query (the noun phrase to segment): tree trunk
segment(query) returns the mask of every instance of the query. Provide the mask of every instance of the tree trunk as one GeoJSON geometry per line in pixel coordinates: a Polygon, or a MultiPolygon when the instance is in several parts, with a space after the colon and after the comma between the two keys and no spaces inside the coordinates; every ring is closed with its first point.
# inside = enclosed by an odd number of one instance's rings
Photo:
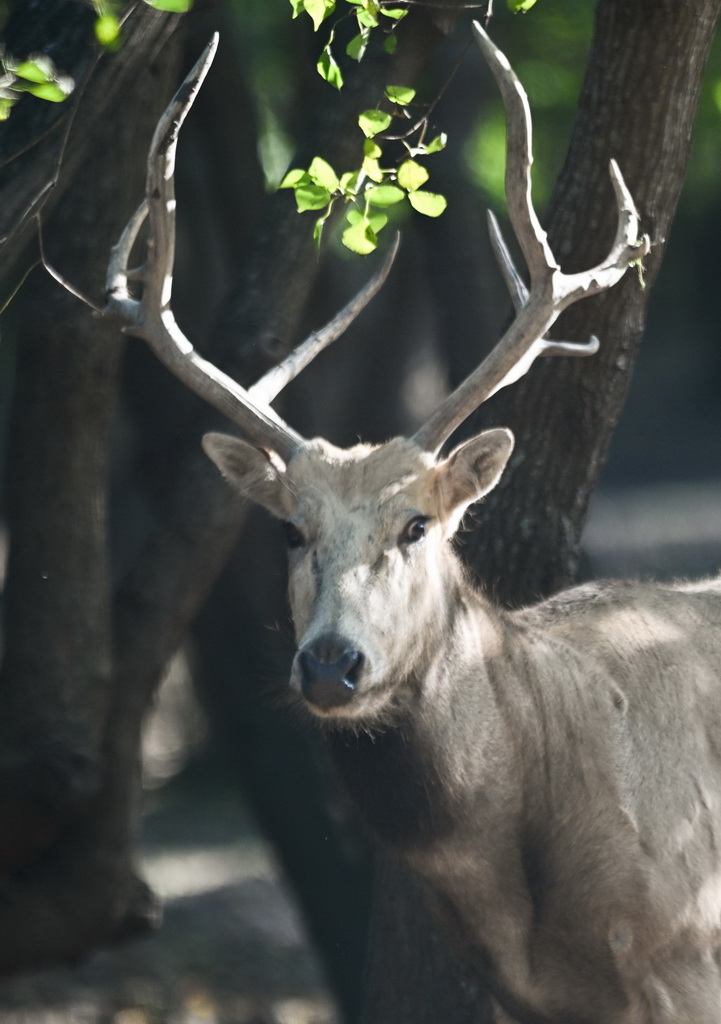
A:
{"type": "MultiPolygon", "coordinates": [[[[78,957],[98,942],[149,923],[157,916],[154,900],[133,873],[131,856],[135,795],[138,753],[125,736],[114,733],[113,650],[107,535],[110,426],[115,410],[121,337],[115,324],[101,322],[40,269],[29,276],[13,310],[18,322],[16,381],[7,458],[8,522],[11,538],[5,599],[5,647],[0,690],[0,972],[78,957]]],[[[63,198],[52,216],[44,209],[47,256],[81,290],[99,300],[103,293],[106,256],[142,191],[143,161],[126,159],[146,146],[176,76],[179,50],[171,35],[178,22],[144,8],[126,23],[127,47],[88,79],[73,116],[40,142],[26,182],[19,157],[9,191],[15,213],[41,180],[50,174],[63,198]],[[60,170],[43,146],[69,129],[60,149],[70,157],[60,170]],[[119,116],[102,119],[108,91],[112,98],[122,86],[125,105],[119,116]]],[[[83,9],[83,18],[59,22],[76,30],[63,39],[79,68],[93,64],[87,50],[91,22],[83,9]]],[[[23,256],[25,228],[16,220],[10,227],[6,268],[13,274],[23,256]]],[[[46,49],[54,39],[18,31],[13,38],[30,52],[46,49]]],[[[35,108],[13,110],[16,135],[34,124],[35,108]]],[[[33,31],[55,31],[57,23],[46,24],[31,11],[27,17],[33,31]]],[[[64,5],[49,4],[56,15],[64,5]]]]}
{"type": "MultiPolygon", "coordinates": [[[[509,425],[516,435],[516,452],[500,486],[475,513],[476,526],[464,544],[464,553],[477,575],[501,602],[513,606],[537,599],[571,583],[577,567],[580,537],[590,495],[598,477],[611,433],[620,413],[643,328],[649,295],[660,265],[688,159],[701,78],[721,4],[718,0],[689,4],[666,0],[599,0],[593,45],[568,156],[557,186],[549,218],[549,239],[558,259],[568,271],[593,265],[607,249],[616,226],[607,171],[609,158],[616,157],[641,213],[642,230],[650,233],[654,247],[647,261],[645,290],[632,272],[610,292],[576,305],[561,319],[554,336],[583,341],[595,333],[601,340],[601,353],[590,360],[544,360],[520,383],[487,403],[473,425],[474,432],[489,423],[509,425]]],[[[419,900],[417,885],[392,864],[384,864],[378,875],[365,1020],[370,1024],[472,1024],[490,1020],[488,1006],[471,972],[463,969],[442,943],[419,900]]]]}

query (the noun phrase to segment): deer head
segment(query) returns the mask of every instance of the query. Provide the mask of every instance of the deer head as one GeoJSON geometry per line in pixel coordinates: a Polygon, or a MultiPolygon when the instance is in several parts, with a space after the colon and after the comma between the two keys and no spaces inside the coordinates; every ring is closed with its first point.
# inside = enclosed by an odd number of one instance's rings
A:
{"type": "Polygon", "coordinates": [[[320,440],[307,443],[287,464],[268,457],[246,442],[221,434],[205,435],[204,448],[235,488],[284,521],[289,552],[289,593],[298,646],[290,683],[317,715],[375,719],[390,710],[423,662],[435,631],[429,627],[442,621],[444,607],[451,599],[455,562],[448,558],[448,543],[467,507],[495,487],[513,447],[511,432],[498,428],[475,437],[439,460],[411,439],[398,438],[378,447],[360,445],[347,451],[320,440]]]}
{"type": "Polygon", "coordinates": [[[396,246],[375,278],[328,327],[310,339],[247,391],[198,356],[179,330],[170,309],[174,240],[173,167],[178,131],[212,57],[210,47],[162,117],[150,149],[146,198],[114,249],[108,269],[108,311],[124,318],[125,330],[145,339],[176,375],[236,422],[246,440],[214,432],[203,439],[205,451],[237,490],[284,522],[289,550],[289,591],[298,644],[290,683],[316,715],[329,719],[374,721],[385,718],[413,687],[419,665],[427,658],[457,592],[460,572],[448,546],[467,508],[495,487],[513,450],[513,435],[504,428],[486,431],[443,456],[440,450],[458,426],[491,394],[521,377],[539,355],[589,356],[599,348],[595,337],[585,344],[549,341],[545,335],[562,310],[578,299],[611,287],[647,248],[647,240],[638,243],[638,217],[617,165],[610,164],[618,211],[618,229],[611,251],[601,264],[585,273],[563,274],[556,262],[530,200],[531,122],[526,96],[507,60],[477,23],[475,37],[501,88],[508,119],[506,187],[509,217],[530,273],[528,289],[516,271],[494,220],[490,220],[492,241],[517,310],[516,319],[492,352],[411,438],[396,438],[378,447],[360,445],[344,451],[321,439],[306,441],[282,421],[269,404],[281,388],[326,344],[335,339],[378,289],[389,270],[396,246]],[[149,218],[152,243],[145,267],[131,275],[127,267],[130,252],[144,218],[149,218]],[[127,287],[130,276],[142,282],[141,298],[132,298],[127,287]]]}

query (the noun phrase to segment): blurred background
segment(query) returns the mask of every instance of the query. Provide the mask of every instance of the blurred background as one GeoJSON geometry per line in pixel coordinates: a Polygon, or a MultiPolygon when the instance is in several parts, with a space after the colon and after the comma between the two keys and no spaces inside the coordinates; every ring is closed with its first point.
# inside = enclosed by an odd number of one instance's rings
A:
{"type": "MultiPolygon", "coordinates": [[[[285,678],[293,640],[284,605],[284,556],[274,523],[250,509],[240,545],[187,644],[170,665],[145,738],[145,811],[141,845],[143,872],[165,902],[165,924],[158,936],[96,955],[75,971],[53,971],[0,983],[0,1019],[16,1024],[86,1021],[126,1024],[211,1021],[251,1024],[330,1024],[353,1016],[371,870],[369,846],[330,778],[319,805],[301,800],[287,785],[288,753],[296,743],[311,743],[317,772],[325,779],[328,772],[308,727],[287,717],[282,750],[269,745],[266,721],[280,714],[273,692],[285,678]],[[339,879],[335,854],[340,844],[347,858],[339,879]],[[343,934],[337,923],[352,916],[359,922],[343,934]],[[318,901],[327,903],[327,920],[317,914],[318,901]],[[301,853],[288,854],[290,834],[301,853]]],[[[428,160],[429,187],[448,196],[448,211],[436,221],[397,212],[404,243],[397,264],[381,295],[342,340],[287,390],[282,413],[304,435],[322,434],[339,444],[382,439],[420,423],[449,384],[464,374],[499,334],[510,308],[488,249],[484,210],[503,212],[503,114],[498,96],[468,42],[470,11],[463,14],[416,85],[419,103],[435,101],[431,124],[449,135],[448,147],[428,160]]],[[[585,534],[583,576],[634,575],[657,578],[716,573],[721,565],[721,290],[714,280],[721,264],[721,44],[715,45],[709,62],[688,175],[663,270],[653,293],[647,330],[625,412],[617,429],[585,534]]],[[[188,337],[201,338],[214,328],[245,246],[261,223],[264,197],[274,191],[312,125],[323,84],[313,69],[326,32],[315,35],[306,16],[292,21],[288,0],[231,0],[199,6],[192,18],[187,47],[190,64],[215,26],[222,30],[218,62],[181,138],[178,175],[179,241],[174,305],[188,337]]],[[[540,0],[527,16],[512,16],[499,2],[491,29],[528,91],[535,124],[534,196],[542,212],[564,156],[592,32],[593,4],[569,0],[540,0]]],[[[125,368],[125,395],[114,430],[113,557],[117,574],[137,550],[164,501],[168,457],[187,427],[192,402],[137,342],[130,341],[125,368]]],[[[328,245],[300,337],[327,321],[369,274],[368,265],[334,240],[328,245]]],[[[12,390],[13,307],[4,320],[0,356],[0,401],[6,410],[12,390]]]]}

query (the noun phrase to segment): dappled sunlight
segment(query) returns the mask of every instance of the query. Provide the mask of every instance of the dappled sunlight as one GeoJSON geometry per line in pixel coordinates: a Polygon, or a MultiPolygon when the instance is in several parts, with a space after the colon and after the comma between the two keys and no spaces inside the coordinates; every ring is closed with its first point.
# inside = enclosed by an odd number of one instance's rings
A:
{"type": "Polygon", "coordinates": [[[194,693],[192,683],[192,658],[189,648],[183,648],[171,659],[157,693],[153,708],[145,721],[143,731],[143,784],[145,789],[153,789],[166,783],[182,769],[194,751],[201,745],[207,734],[207,725],[194,693]]]}
{"type": "Polygon", "coordinates": [[[697,927],[699,923],[708,930],[708,934],[716,934],[718,927],[718,923],[721,918],[721,874],[717,872],[706,880],[696,895],[693,904],[689,906],[687,914],[689,925],[697,927]]]}
{"type": "Polygon", "coordinates": [[[224,844],[200,844],[193,846],[146,851],[141,858],[141,869],[143,876],[157,894],[165,900],[200,894],[227,885],[258,879],[267,880],[277,878],[278,871],[273,863],[269,845],[258,839],[252,839],[224,844]]]}
{"type": "Polygon", "coordinates": [[[625,607],[609,608],[601,613],[598,620],[604,632],[613,636],[616,645],[631,651],[657,648],[660,644],[675,645],[687,643],[684,630],[666,616],[654,614],[646,609],[636,609],[625,607]]]}

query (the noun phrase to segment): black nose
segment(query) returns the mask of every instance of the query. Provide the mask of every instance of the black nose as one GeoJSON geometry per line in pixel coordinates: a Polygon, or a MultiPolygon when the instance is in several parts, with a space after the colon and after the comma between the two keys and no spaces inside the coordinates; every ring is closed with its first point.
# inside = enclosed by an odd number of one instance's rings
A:
{"type": "Polygon", "coordinates": [[[355,681],[364,656],[341,640],[328,638],[323,638],[298,653],[298,664],[300,671],[301,692],[308,702],[322,710],[329,710],[344,706],[352,700],[355,689],[355,681]]]}

